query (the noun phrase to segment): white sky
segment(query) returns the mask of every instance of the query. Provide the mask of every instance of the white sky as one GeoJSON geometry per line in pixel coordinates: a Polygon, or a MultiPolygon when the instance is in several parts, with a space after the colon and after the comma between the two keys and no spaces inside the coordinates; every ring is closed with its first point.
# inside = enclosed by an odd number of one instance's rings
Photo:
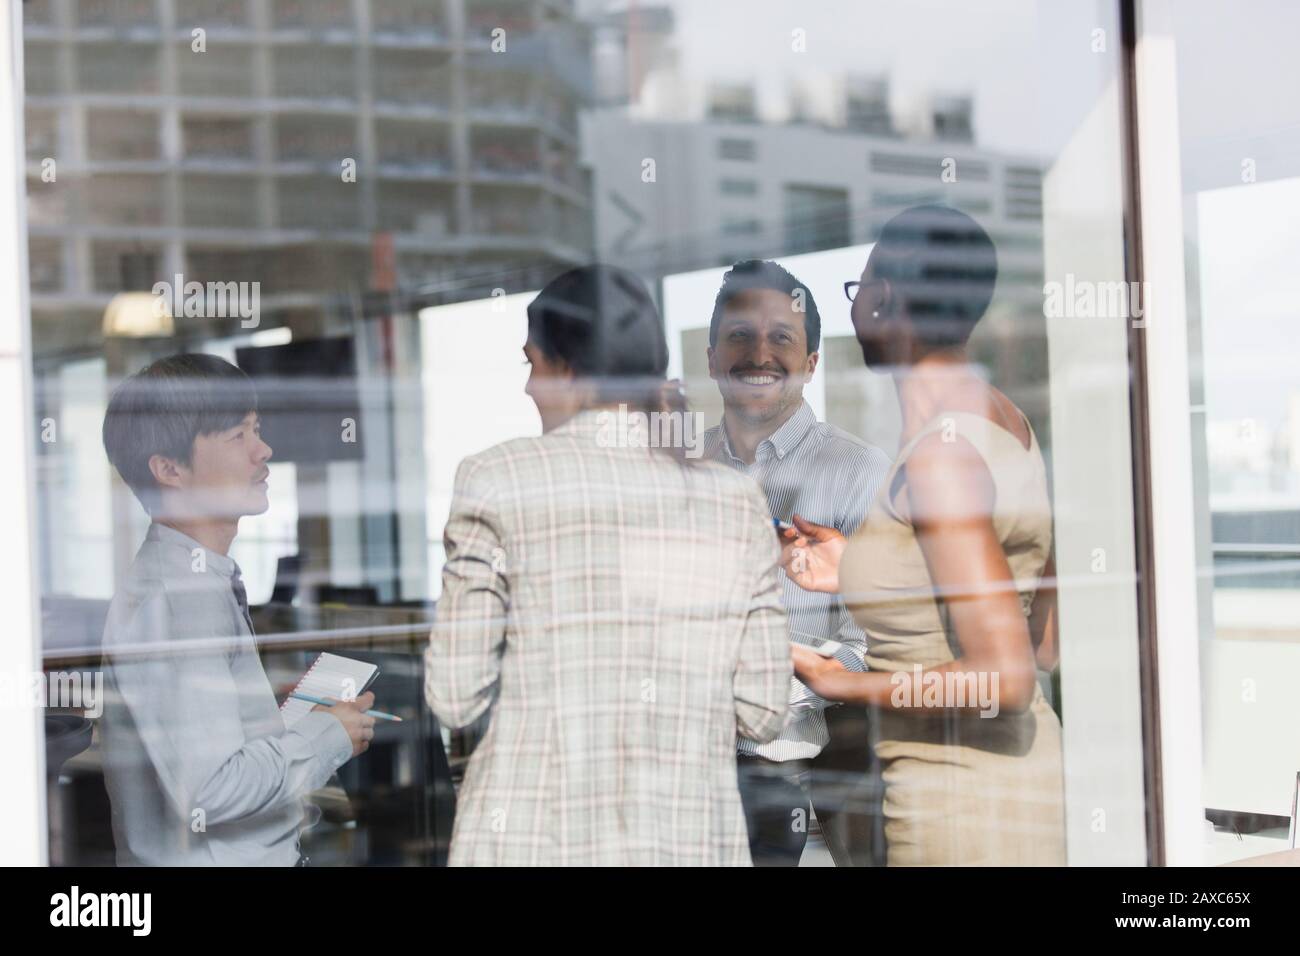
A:
{"type": "MultiPolygon", "coordinates": [[[[791,81],[812,86],[848,74],[889,76],[892,106],[898,115],[923,108],[932,95],[973,95],[976,143],[987,148],[1011,153],[1045,155],[1064,139],[1081,113],[1076,104],[1063,104],[1056,89],[1050,102],[1042,97],[1042,71],[1058,60],[1062,48],[1091,54],[1092,30],[1109,25],[1115,4],[1098,0],[962,0],[807,0],[642,0],[640,7],[669,6],[675,18],[673,37],[684,82],[691,89],[704,91],[712,81],[750,83],[757,89],[760,112],[781,108],[791,81]],[[793,29],[805,30],[806,53],[799,54],[790,49],[793,29]]],[[[1073,68],[1067,85],[1089,97],[1096,95],[1093,80],[1073,68]]],[[[628,0],[588,0],[579,8],[586,11],[625,7],[628,0]]],[[[1118,49],[1118,36],[1109,36],[1111,56],[1118,49]]]]}

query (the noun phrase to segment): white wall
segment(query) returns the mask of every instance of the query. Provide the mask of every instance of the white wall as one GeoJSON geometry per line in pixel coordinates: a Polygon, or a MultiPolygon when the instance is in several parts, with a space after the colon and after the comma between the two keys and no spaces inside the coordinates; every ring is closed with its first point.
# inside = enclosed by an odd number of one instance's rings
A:
{"type": "Polygon", "coordinates": [[[0,145],[0,291],[0,447],[5,450],[8,464],[0,470],[0,526],[6,530],[0,541],[0,607],[4,608],[7,635],[0,643],[0,750],[4,757],[6,780],[0,788],[0,866],[43,864],[46,859],[46,828],[43,737],[40,710],[18,694],[40,670],[36,613],[37,603],[33,570],[36,566],[31,521],[33,510],[32,404],[22,120],[23,76],[21,34],[22,4],[11,4],[0,18],[0,145]]]}

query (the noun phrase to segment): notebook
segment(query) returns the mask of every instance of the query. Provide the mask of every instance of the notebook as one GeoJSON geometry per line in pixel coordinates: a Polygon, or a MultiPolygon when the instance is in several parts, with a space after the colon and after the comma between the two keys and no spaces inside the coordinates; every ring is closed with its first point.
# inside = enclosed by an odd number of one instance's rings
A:
{"type": "MultiPolygon", "coordinates": [[[[379,669],[376,665],[324,652],[316,660],[294,688],[294,692],[306,694],[318,698],[339,700],[352,699],[363,693],[376,677],[379,669]]],[[[290,694],[282,704],[280,709],[286,728],[291,727],[317,705],[290,694]]]]}

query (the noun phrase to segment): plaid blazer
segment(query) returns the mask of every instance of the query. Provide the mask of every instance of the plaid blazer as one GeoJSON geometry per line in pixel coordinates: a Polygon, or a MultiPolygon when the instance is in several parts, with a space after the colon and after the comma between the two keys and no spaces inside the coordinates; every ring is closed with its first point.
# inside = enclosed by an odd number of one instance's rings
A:
{"type": "Polygon", "coordinates": [[[541,437],[513,440],[466,459],[458,470],[445,538],[444,584],[426,657],[425,696],[440,721],[462,727],[492,708],[488,729],[469,762],[457,805],[450,856],[453,865],[750,865],[735,765],[736,735],[764,741],[777,737],[786,722],[791,665],[776,561],[779,549],[761,490],[749,479],[713,462],[682,464],[660,450],[615,446],[601,412],[589,410],[541,437]]]}

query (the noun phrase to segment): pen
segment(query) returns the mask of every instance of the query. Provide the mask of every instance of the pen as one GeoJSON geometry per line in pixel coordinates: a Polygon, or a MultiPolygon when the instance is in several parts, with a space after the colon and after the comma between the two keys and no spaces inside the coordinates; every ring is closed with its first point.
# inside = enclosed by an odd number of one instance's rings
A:
{"type": "MultiPolygon", "coordinates": [[[[294,691],[290,696],[319,705],[327,707],[333,706],[339,701],[333,701],[294,691]]],[[[376,718],[399,722],[403,721],[401,717],[375,710],[366,710],[365,714],[376,718]]]]}

